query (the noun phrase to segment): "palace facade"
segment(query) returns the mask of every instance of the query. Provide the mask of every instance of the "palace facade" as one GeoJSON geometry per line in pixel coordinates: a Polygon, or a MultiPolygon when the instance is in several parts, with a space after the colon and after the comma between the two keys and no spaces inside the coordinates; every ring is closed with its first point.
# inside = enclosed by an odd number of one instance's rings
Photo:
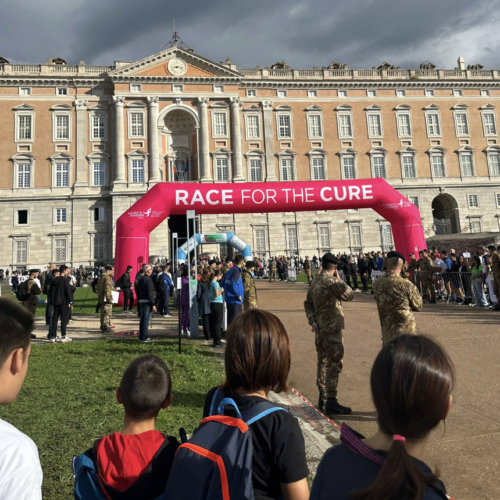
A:
{"type": "MultiPolygon", "coordinates": [[[[97,261],[112,262],[116,219],[156,182],[265,182],[383,177],[420,209],[426,236],[445,233],[498,231],[500,226],[500,147],[498,143],[497,107],[500,102],[500,71],[485,71],[478,65],[466,68],[462,57],[456,69],[445,70],[426,64],[416,70],[404,70],[385,63],[376,69],[352,70],[337,62],[321,69],[290,69],[284,61],[265,68],[242,69],[230,62],[212,62],[183,46],[174,46],[136,62],[117,62],[112,66],[69,65],[59,57],[40,65],[12,64],[0,57],[0,222],[1,226],[0,267],[43,267],[49,262],[90,265],[97,261]]],[[[391,225],[372,210],[202,216],[197,226],[201,233],[234,232],[260,256],[296,253],[313,256],[328,251],[354,252],[392,248],[391,225]]],[[[151,257],[168,256],[171,231],[185,233],[185,219],[177,216],[163,222],[151,235],[151,257]]],[[[204,246],[203,251],[224,254],[227,250],[204,246]]]]}

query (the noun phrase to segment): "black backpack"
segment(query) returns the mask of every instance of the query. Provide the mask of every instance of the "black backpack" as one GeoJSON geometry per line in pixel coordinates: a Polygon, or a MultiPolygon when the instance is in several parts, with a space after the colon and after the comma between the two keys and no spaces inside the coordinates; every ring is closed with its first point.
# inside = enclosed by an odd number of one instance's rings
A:
{"type": "Polygon", "coordinates": [[[30,293],[28,292],[27,283],[28,285],[28,280],[26,280],[21,283],[20,284],[16,292],[16,297],[19,301],[23,302],[29,299],[30,297],[30,293]]]}
{"type": "Polygon", "coordinates": [[[166,286],[165,282],[163,278],[163,273],[159,275],[158,275],[156,279],[156,290],[162,293],[166,292],[166,286]]]}

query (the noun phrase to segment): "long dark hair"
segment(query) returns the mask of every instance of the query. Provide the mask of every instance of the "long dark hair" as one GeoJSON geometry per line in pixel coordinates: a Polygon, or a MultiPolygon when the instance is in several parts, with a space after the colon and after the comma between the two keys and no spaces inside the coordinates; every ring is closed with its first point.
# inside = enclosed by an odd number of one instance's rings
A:
{"type": "MultiPolygon", "coordinates": [[[[381,351],[376,359],[371,372],[371,388],[373,400],[378,416],[378,424],[381,431],[388,436],[401,435],[410,443],[420,441],[445,418],[450,395],[453,388],[455,379],[453,363],[442,347],[428,336],[400,335],[391,340],[381,351]]],[[[425,477],[417,467],[406,449],[403,441],[394,440],[377,477],[373,483],[363,490],[351,493],[350,497],[354,500],[420,500],[424,496],[427,485],[434,483],[438,478],[434,475],[425,477]]]]}

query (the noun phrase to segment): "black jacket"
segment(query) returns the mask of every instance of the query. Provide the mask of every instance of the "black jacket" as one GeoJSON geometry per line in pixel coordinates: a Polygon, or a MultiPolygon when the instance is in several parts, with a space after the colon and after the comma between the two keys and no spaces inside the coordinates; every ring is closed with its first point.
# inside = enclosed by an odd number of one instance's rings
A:
{"type": "Polygon", "coordinates": [[[153,304],[155,304],[154,285],[153,281],[148,275],[143,275],[138,281],[137,285],[136,290],[137,297],[139,301],[144,300],[149,300],[153,304]]]}
{"type": "Polygon", "coordinates": [[[66,276],[60,276],[52,279],[51,282],[49,292],[49,300],[51,304],[55,306],[67,304],[71,303],[73,299],[73,295],[70,284],[66,276]]]}
{"type": "Polygon", "coordinates": [[[121,290],[122,289],[129,289],[133,286],[132,285],[130,278],[130,274],[127,272],[125,272],[122,276],[119,281],[121,290]]]}
{"type": "Polygon", "coordinates": [[[367,259],[365,258],[363,258],[358,261],[358,269],[361,275],[362,274],[368,273],[369,269],[369,263],[367,259]]]}
{"type": "Polygon", "coordinates": [[[43,288],[43,294],[48,295],[48,291],[50,286],[50,284],[53,278],[53,274],[51,273],[47,273],[44,283],[43,288]]]}

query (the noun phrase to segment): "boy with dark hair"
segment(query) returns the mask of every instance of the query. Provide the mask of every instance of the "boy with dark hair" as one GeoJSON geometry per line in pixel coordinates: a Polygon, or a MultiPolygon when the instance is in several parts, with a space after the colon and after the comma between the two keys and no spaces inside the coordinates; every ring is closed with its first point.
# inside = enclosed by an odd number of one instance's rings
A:
{"type": "Polygon", "coordinates": [[[154,429],[159,411],[168,407],[172,401],[170,372],[164,361],[156,355],[148,354],[135,359],[126,369],[119,386],[116,390],[116,398],[119,404],[123,404],[125,412],[123,429],[96,441],[93,447],[74,459],[75,487],[75,500],[97,499],[116,500],[139,498],[143,500],[151,500],[159,498],[163,493],[179,443],[174,437],[167,436],[154,429]]]}
{"type": "MultiPolygon", "coordinates": [[[[11,300],[0,298],[0,405],[10,405],[16,398],[21,389],[27,373],[29,356],[31,351],[31,334],[35,326],[33,315],[25,308],[11,300]]],[[[0,491],[0,499],[27,499],[34,500],[42,498],[41,489],[43,477],[37,448],[33,441],[27,436],[10,424],[0,419],[0,468],[1,472],[0,491]]]]}
{"type": "Polygon", "coordinates": [[[71,314],[71,304],[73,300],[73,296],[68,279],[66,277],[70,271],[68,267],[62,264],[59,269],[59,276],[52,279],[48,299],[53,307],[52,325],[50,333],[49,342],[56,343],[57,333],[57,325],[60,317],[61,319],[61,342],[67,342],[73,340],[66,335],[66,330],[71,314]]]}

